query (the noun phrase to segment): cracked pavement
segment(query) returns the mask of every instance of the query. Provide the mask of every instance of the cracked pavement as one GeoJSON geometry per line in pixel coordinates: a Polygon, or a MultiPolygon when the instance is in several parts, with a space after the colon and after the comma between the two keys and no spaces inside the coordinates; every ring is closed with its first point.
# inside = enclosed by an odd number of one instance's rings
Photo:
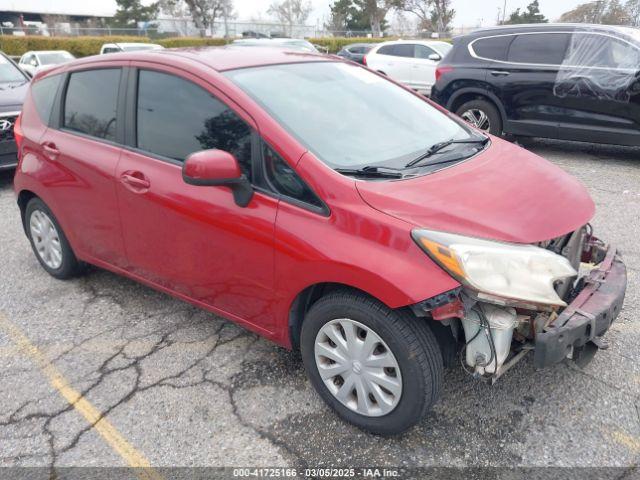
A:
{"type": "MultiPolygon", "coordinates": [[[[8,172],[0,173],[0,312],[16,325],[86,399],[154,466],[448,466],[621,466],[620,475],[632,472],[640,456],[640,328],[636,319],[640,306],[640,244],[640,149],[527,139],[525,146],[569,171],[587,185],[598,207],[593,224],[597,234],[621,248],[628,268],[629,285],[625,308],[607,336],[611,346],[583,370],[568,362],[537,372],[527,357],[492,386],[476,382],[456,366],[446,372],[443,393],[435,408],[418,427],[400,437],[388,439],[368,435],[337,419],[309,386],[299,357],[224,320],[131,281],[95,268],[79,278],[64,282],[50,278],[38,264],[23,234],[8,172]]],[[[37,466],[53,468],[76,466],[127,466],[126,462],[51,385],[39,367],[0,330],[0,466],[37,466]]]]}

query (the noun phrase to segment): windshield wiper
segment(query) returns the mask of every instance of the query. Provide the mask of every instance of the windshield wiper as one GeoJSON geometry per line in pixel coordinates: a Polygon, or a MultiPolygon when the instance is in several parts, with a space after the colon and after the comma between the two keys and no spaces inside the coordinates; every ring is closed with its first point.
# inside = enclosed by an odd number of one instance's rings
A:
{"type": "Polygon", "coordinates": [[[424,153],[418,157],[406,164],[404,168],[408,168],[416,165],[425,159],[428,158],[444,149],[445,148],[451,145],[458,144],[480,144],[485,145],[489,141],[489,137],[477,138],[475,138],[454,140],[454,139],[441,142],[437,143],[433,145],[424,153]]]}
{"type": "Polygon", "coordinates": [[[369,166],[365,166],[365,167],[358,169],[340,168],[336,168],[335,171],[346,175],[366,177],[389,178],[402,178],[403,174],[398,170],[390,168],[382,167],[369,166]]]}

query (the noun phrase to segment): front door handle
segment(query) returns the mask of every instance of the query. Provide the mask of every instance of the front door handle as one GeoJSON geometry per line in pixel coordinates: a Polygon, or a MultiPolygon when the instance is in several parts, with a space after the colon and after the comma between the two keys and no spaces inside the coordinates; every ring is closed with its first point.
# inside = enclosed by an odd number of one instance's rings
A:
{"type": "Polygon", "coordinates": [[[49,160],[54,161],[59,157],[60,153],[56,146],[53,142],[45,142],[41,145],[44,154],[49,160]]]}
{"type": "Polygon", "coordinates": [[[128,188],[133,191],[137,193],[143,193],[147,191],[150,187],[150,183],[143,173],[136,171],[126,171],[121,175],[120,179],[123,184],[128,188]]]}
{"type": "Polygon", "coordinates": [[[492,71],[490,72],[492,76],[509,76],[510,74],[510,72],[506,71],[501,71],[495,70],[497,71],[492,71]]]}

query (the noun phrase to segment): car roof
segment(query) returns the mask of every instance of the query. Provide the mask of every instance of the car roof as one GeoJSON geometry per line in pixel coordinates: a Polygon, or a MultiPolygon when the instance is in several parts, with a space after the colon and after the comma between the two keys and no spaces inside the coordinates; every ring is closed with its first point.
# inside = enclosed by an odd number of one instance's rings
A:
{"type": "Polygon", "coordinates": [[[330,61],[337,62],[342,61],[337,57],[332,57],[318,53],[295,51],[287,51],[280,48],[263,48],[255,49],[243,47],[222,46],[214,47],[194,47],[145,51],[119,52],[107,55],[86,57],[65,65],[75,65],[87,63],[93,64],[118,60],[149,61],[157,61],[161,59],[163,63],[171,64],[178,59],[194,61],[219,71],[223,71],[235,69],[280,64],[330,61]]]}
{"type": "Polygon", "coordinates": [[[427,45],[442,44],[448,43],[441,40],[409,39],[397,39],[399,40],[394,40],[383,42],[377,44],[378,46],[390,44],[423,44],[427,45]]]}
{"type": "Polygon", "coordinates": [[[561,30],[568,31],[606,31],[611,32],[613,31],[629,35],[634,33],[640,35],[640,29],[632,27],[615,26],[611,25],[593,24],[567,23],[539,23],[535,24],[500,25],[489,27],[485,27],[474,31],[465,36],[473,37],[487,33],[496,34],[502,33],[506,34],[518,32],[525,32],[530,30],[543,31],[557,31],[561,30]]]}
{"type": "Polygon", "coordinates": [[[345,45],[341,48],[348,48],[358,46],[365,46],[363,47],[369,46],[373,47],[379,44],[377,43],[379,42],[357,42],[359,43],[354,43],[345,45]]]}

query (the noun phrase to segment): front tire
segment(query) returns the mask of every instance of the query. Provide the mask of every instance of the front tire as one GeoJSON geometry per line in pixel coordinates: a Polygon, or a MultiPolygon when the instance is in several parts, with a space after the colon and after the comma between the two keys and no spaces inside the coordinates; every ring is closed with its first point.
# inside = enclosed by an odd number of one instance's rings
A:
{"type": "Polygon", "coordinates": [[[25,223],[26,231],[34,253],[42,267],[52,276],[58,279],[67,279],[76,275],[80,270],[81,266],[74,254],[66,237],[56,218],[43,201],[36,197],[31,199],[28,203],[25,210],[25,223]]]}
{"type": "Polygon", "coordinates": [[[483,99],[476,99],[465,103],[456,110],[456,114],[473,126],[495,136],[503,137],[503,127],[501,115],[495,105],[490,102],[483,99]]]}
{"type": "Polygon", "coordinates": [[[417,423],[438,398],[442,382],[443,368],[442,356],[436,339],[425,321],[403,311],[391,310],[381,303],[362,294],[344,290],[332,293],[320,299],[309,310],[302,326],[301,341],[302,356],[309,379],[320,395],[344,420],[374,434],[391,435],[402,433],[417,423]]]}

